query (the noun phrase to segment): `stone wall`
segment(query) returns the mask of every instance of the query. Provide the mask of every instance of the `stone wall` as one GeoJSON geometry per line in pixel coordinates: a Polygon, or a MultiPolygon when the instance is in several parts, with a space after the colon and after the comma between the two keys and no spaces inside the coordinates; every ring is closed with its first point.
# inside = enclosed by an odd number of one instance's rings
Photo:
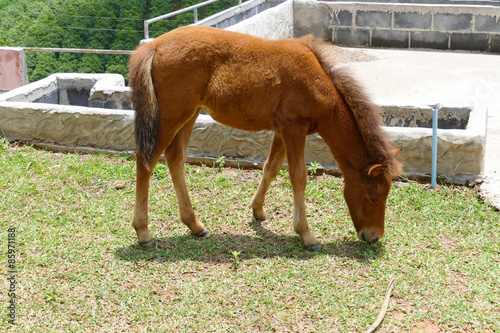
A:
{"type": "Polygon", "coordinates": [[[422,48],[446,50],[467,50],[500,53],[500,6],[467,6],[445,5],[413,4],[356,3],[350,2],[323,2],[296,0],[294,13],[296,25],[295,32],[296,36],[313,33],[333,42],[338,45],[351,46],[395,48],[422,48]],[[315,20],[310,19],[315,16],[315,20]]]}

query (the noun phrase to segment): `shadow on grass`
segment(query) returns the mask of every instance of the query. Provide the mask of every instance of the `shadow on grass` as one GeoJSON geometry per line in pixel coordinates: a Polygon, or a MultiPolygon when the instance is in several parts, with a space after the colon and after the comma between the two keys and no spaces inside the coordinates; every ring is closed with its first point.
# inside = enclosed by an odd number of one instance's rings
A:
{"type": "Polygon", "coordinates": [[[311,253],[304,248],[299,236],[289,236],[276,234],[264,228],[260,221],[254,220],[248,224],[255,232],[255,236],[237,235],[227,233],[219,234],[212,233],[204,238],[197,238],[191,235],[174,236],[155,239],[156,249],[145,249],[136,244],[116,249],[114,254],[118,259],[133,262],[145,261],[168,262],[176,262],[190,260],[218,264],[231,263],[233,259],[232,251],[237,251],[242,253],[237,257],[241,260],[247,260],[253,258],[267,258],[278,257],[305,260],[313,259],[318,256],[327,255],[348,258],[369,264],[370,260],[376,259],[385,253],[384,243],[378,243],[374,245],[369,245],[363,242],[343,239],[328,243],[321,243],[322,249],[319,253],[311,253]]]}

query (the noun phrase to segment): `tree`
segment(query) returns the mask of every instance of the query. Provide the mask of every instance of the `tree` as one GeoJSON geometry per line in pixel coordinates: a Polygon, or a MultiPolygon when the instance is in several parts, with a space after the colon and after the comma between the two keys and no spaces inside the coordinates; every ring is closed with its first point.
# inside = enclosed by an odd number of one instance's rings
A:
{"type": "MultiPolygon", "coordinates": [[[[7,46],[42,47],[129,50],[133,50],[144,36],[143,20],[162,15],[206,0],[8,0],[0,0],[0,45],[7,46]]],[[[127,76],[128,55],[107,55],[27,52],[28,75],[31,82],[57,72],[114,72],[127,76]]],[[[188,12],[166,20],[154,23],[150,27],[150,36],[156,37],[177,27],[193,23],[194,19],[193,12],[188,12]]],[[[239,0],[221,0],[198,10],[199,20],[237,4],[239,0]]]]}

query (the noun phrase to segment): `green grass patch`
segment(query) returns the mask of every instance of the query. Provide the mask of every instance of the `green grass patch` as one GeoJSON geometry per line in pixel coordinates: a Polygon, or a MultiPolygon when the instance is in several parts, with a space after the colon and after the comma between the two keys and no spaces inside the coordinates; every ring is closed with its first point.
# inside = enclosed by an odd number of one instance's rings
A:
{"type": "Polygon", "coordinates": [[[470,187],[439,186],[435,191],[415,182],[396,183],[388,200],[385,237],[373,247],[357,240],[342,193],[342,180],[331,176],[311,176],[307,188],[307,204],[310,224],[324,248],[318,255],[306,251],[293,231],[291,188],[287,172],[283,171],[272,184],[266,204],[269,219],[263,222],[253,221],[249,203],[260,179],[260,171],[186,165],[186,180],[197,215],[212,232],[206,239],[195,239],[179,221],[177,204],[167,167],[161,163],[154,171],[150,191],[150,227],[159,247],[153,250],[145,250],[136,245],[136,235],[130,224],[134,205],[135,163],[132,159],[102,155],[58,154],[0,142],[0,210],[2,269],[7,272],[7,229],[16,228],[16,326],[8,324],[8,282],[4,278],[0,301],[0,327],[15,332],[77,332],[100,331],[125,332],[290,332],[355,332],[367,329],[377,316],[385,290],[392,276],[397,278],[388,311],[379,332],[417,331],[500,332],[500,213],[484,204],[470,187]]]}

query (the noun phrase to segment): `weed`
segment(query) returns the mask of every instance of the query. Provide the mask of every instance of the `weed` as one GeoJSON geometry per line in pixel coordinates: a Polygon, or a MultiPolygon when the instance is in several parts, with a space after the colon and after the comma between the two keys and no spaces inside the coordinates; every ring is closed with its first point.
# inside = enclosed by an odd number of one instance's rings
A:
{"type": "Polygon", "coordinates": [[[319,162],[315,161],[314,161],[310,163],[310,164],[307,168],[311,175],[315,175],[317,173],[318,169],[322,169],[323,167],[319,162]]]}
{"type": "Polygon", "coordinates": [[[220,170],[224,167],[225,163],[225,156],[219,156],[216,162],[216,164],[219,170],[220,170]]]}
{"type": "Polygon", "coordinates": [[[232,269],[236,271],[240,266],[240,263],[239,256],[241,253],[241,251],[231,251],[231,252],[233,256],[231,266],[232,269]]]}

